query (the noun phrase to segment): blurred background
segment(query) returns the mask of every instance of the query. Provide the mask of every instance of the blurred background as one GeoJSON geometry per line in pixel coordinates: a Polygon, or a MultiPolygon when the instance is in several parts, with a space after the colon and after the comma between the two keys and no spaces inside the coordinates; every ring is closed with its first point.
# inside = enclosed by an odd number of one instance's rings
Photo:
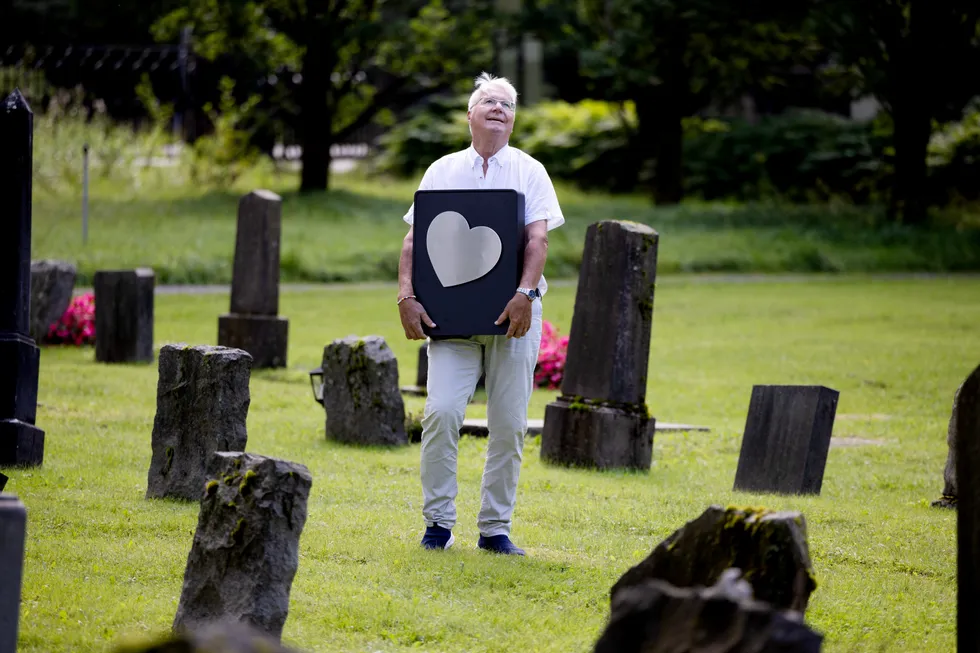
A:
{"type": "Polygon", "coordinates": [[[7,0],[0,16],[0,91],[22,90],[36,114],[36,185],[43,191],[79,184],[82,143],[93,147],[93,176],[121,185],[141,183],[125,170],[166,169],[197,187],[227,188],[256,166],[291,175],[300,194],[327,190],[334,176],[355,167],[368,176],[416,178],[436,157],[468,145],[464,100],[481,70],[509,77],[521,93],[513,143],[544,163],[552,177],[588,191],[638,195],[661,207],[691,199],[728,202],[844,203],[880,207],[887,223],[927,224],[938,210],[956,208],[959,223],[974,225],[980,181],[980,2],[963,0],[341,0],[7,0]]]}

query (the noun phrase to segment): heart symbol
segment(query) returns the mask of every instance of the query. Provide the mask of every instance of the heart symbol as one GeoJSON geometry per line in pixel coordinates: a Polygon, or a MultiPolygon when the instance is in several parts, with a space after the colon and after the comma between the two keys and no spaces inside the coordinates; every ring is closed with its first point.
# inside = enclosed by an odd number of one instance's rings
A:
{"type": "Polygon", "coordinates": [[[440,213],[432,220],[426,235],[428,255],[438,278],[444,287],[457,286],[481,278],[491,271],[500,258],[502,247],[501,241],[497,233],[490,227],[480,226],[471,229],[465,217],[456,211],[445,211],[440,213]]]}

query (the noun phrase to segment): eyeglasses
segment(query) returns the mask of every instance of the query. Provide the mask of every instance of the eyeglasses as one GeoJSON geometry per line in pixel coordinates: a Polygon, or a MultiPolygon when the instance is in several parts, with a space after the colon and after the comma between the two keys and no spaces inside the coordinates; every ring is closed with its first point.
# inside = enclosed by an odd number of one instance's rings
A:
{"type": "Polygon", "coordinates": [[[502,108],[510,112],[514,112],[516,109],[516,103],[510,101],[498,99],[490,97],[483,97],[479,103],[484,106],[492,107],[498,103],[500,104],[502,108]]]}

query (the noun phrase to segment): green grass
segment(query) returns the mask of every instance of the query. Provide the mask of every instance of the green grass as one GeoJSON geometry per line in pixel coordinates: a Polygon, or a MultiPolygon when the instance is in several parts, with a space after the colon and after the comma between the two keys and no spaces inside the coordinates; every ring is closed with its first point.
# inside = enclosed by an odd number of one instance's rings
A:
{"type": "MultiPolygon", "coordinates": [[[[66,259],[79,266],[81,283],[89,283],[96,270],[121,267],[151,266],[161,283],[230,283],[238,197],[249,188],[270,187],[283,195],[281,271],[283,281],[336,281],[395,280],[402,237],[407,228],[401,219],[411,202],[418,182],[373,179],[354,174],[332,176],[333,191],[301,197],[292,174],[254,173],[234,191],[189,190],[185,184],[167,185],[166,175],[181,173],[165,169],[148,172],[142,186],[95,180],[90,200],[89,241],[82,245],[80,190],[40,188],[35,192],[33,257],[66,259]]],[[[553,278],[576,276],[586,229],[592,222],[607,219],[627,219],[652,225],[660,233],[659,272],[844,272],[959,271],[980,269],[980,229],[973,215],[942,214],[928,231],[888,224],[879,208],[838,205],[797,206],[773,204],[734,205],[693,202],[670,208],[654,208],[645,197],[586,194],[559,183],[558,193],[567,224],[550,234],[549,271],[553,278]]]]}
{"type": "MultiPolygon", "coordinates": [[[[538,437],[527,442],[513,536],[530,553],[527,559],[500,559],[475,551],[479,482],[486,442],[468,437],[461,441],[458,545],[445,554],[422,551],[417,445],[391,450],[354,448],[325,442],[323,410],[312,400],[306,371],[318,364],[324,344],[349,334],[386,336],[398,357],[403,383],[413,382],[417,343],[406,341],[395,321],[394,287],[325,289],[283,293],[280,312],[290,319],[289,368],[252,374],[248,451],[304,463],[314,478],[284,641],[305,651],[393,651],[417,647],[434,651],[588,651],[604,627],[611,584],[671,532],[712,504],[762,505],[804,512],[818,585],[806,621],[826,636],[825,651],[953,651],[955,624],[955,513],[928,507],[942,489],[946,428],[954,390],[980,359],[980,279],[879,281],[850,277],[829,280],[725,284],[675,276],[658,284],[647,400],[657,419],[709,425],[710,433],[658,433],[650,473],[595,472],[542,465],[538,437]],[[831,448],[820,497],[784,497],[731,492],[751,386],[758,383],[823,384],[841,391],[834,435],[880,440],[880,445],[831,448]]],[[[156,365],[103,366],[93,362],[93,349],[47,348],[42,353],[38,423],[46,432],[45,464],[33,470],[9,470],[8,491],[20,496],[30,511],[19,646],[23,652],[104,651],[123,641],[159,635],[172,624],[198,513],[196,504],[144,500],[157,381],[156,365]]],[[[227,310],[228,295],[160,296],[156,300],[156,346],[169,342],[215,343],[217,316],[227,310]]],[[[545,298],[545,315],[567,334],[575,288],[560,286],[545,298]]],[[[530,416],[539,417],[556,392],[536,391],[530,416]]],[[[407,409],[418,412],[423,400],[410,397],[407,409]]],[[[481,416],[485,407],[474,403],[468,415],[481,416]]]]}

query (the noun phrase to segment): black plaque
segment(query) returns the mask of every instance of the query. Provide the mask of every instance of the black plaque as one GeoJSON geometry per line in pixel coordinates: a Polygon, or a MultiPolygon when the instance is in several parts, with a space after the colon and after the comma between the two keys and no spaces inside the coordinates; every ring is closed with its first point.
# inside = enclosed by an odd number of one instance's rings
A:
{"type": "Polygon", "coordinates": [[[795,386],[755,385],[752,392],[733,490],[742,491],[787,494],[820,494],[839,395],[838,391],[822,386],[795,386]]]}
{"type": "Polygon", "coordinates": [[[434,338],[465,337],[476,335],[500,335],[506,333],[508,326],[506,321],[499,326],[494,323],[514,295],[523,273],[525,213],[524,195],[514,190],[440,190],[415,192],[414,211],[413,285],[415,295],[435,324],[437,328],[424,327],[426,334],[434,338]],[[434,259],[430,257],[430,229],[437,218],[444,221],[446,212],[457,213],[465,219],[470,235],[462,241],[438,242],[432,239],[434,259]],[[473,244],[483,242],[487,232],[478,228],[490,228],[500,238],[500,256],[489,269],[475,278],[468,279],[483,269],[471,265],[473,244]]]}

